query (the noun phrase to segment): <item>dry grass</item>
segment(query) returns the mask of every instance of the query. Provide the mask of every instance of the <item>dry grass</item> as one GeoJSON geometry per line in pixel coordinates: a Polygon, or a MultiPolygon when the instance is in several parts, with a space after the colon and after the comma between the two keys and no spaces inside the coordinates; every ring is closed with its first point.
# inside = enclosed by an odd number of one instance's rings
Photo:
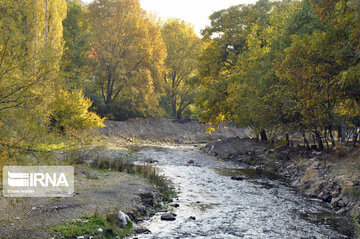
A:
{"type": "Polygon", "coordinates": [[[167,181],[165,177],[158,175],[158,174],[155,167],[147,165],[135,165],[131,162],[128,160],[120,158],[115,159],[110,161],[110,160],[106,158],[103,158],[96,161],[94,161],[92,166],[99,169],[106,170],[110,170],[120,172],[125,172],[129,174],[135,174],[143,177],[147,179],[153,184],[159,187],[159,189],[163,192],[167,191],[168,190],[167,181]]]}

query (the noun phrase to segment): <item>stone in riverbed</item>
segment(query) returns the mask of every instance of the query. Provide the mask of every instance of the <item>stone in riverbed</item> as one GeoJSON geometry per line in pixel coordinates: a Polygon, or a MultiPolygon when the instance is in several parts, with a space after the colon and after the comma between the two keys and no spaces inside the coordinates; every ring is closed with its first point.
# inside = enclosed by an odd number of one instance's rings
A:
{"type": "Polygon", "coordinates": [[[161,216],[161,220],[169,221],[173,221],[177,219],[176,218],[173,214],[169,213],[167,213],[161,216]]]}
{"type": "Polygon", "coordinates": [[[231,179],[233,180],[240,181],[246,179],[244,177],[240,176],[232,176],[231,179]]]}
{"type": "Polygon", "coordinates": [[[154,195],[150,192],[148,193],[142,193],[138,195],[142,198],[141,199],[142,203],[145,205],[153,206],[154,204],[154,195]]]}
{"type": "Polygon", "coordinates": [[[151,233],[151,231],[145,228],[140,228],[142,227],[138,228],[135,228],[134,231],[136,234],[147,234],[151,233]]]}

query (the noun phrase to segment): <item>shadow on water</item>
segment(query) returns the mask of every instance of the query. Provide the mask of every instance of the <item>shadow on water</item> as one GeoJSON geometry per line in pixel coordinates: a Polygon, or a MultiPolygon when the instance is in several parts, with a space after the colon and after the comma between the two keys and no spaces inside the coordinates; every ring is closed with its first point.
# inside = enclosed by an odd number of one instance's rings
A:
{"type": "Polygon", "coordinates": [[[300,217],[305,220],[317,225],[327,225],[333,228],[340,233],[344,235],[346,235],[351,238],[353,236],[352,232],[353,228],[350,222],[349,223],[350,219],[344,216],[332,214],[328,212],[322,211],[323,212],[311,213],[303,213],[299,212],[300,217]]]}
{"type": "Polygon", "coordinates": [[[229,177],[236,176],[242,176],[246,178],[247,179],[259,179],[278,180],[284,180],[284,178],[276,174],[262,169],[246,168],[235,168],[231,169],[225,168],[218,168],[220,169],[216,169],[217,173],[224,176],[231,176],[229,177]]]}

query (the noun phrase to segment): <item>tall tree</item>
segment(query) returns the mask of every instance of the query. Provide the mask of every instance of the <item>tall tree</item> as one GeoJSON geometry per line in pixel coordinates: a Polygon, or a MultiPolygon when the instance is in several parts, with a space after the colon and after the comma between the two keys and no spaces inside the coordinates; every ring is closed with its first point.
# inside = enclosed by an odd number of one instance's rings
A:
{"type": "MultiPolygon", "coordinates": [[[[66,14],[66,5],[65,0],[40,0],[8,1],[0,1],[0,27],[1,31],[0,40],[0,155],[8,149],[26,149],[44,141],[49,132],[50,119],[60,111],[53,107],[61,100],[66,100],[66,94],[62,94],[64,85],[59,74],[61,56],[63,49],[62,22],[66,14]]],[[[93,122],[101,124],[101,120],[86,113],[88,105],[79,99],[71,106],[81,108],[81,114],[69,114],[72,122],[81,121],[87,118],[83,123],[94,126],[93,122]]]]}
{"type": "Polygon", "coordinates": [[[53,87],[57,84],[59,64],[60,57],[62,53],[62,27],[61,23],[66,13],[66,8],[65,1],[61,0],[52,1],[42,0],[33,0],[29,1],[0,1],[1,12],[0,21],[1,34],[0,39],[0,53],[1,57],[0,68],[0,114],[2,125],[1,130],[4,130],[4,135],[8,136],[7,142],[11,144],[12,138],[18,142],[22,141],[34,132],[29,132],[26,127],[35,119],[40,118],[45,119],[50,111],[48,106],[54,94],[53,87]],[[16,124],[24,126],[21,127],[11,127],[16,124]],[[9,137],[10,134],[15,137],[9,137]]]}
{"type": "Polygon", "coordinates": [[[87,13],[86,9],[80,1],[81,0],[71,0],[67,2],[67,15],[63,22],[64,33],[63,35],[65,43],[64,46],[64,52],[62,56],[61,69],[69,85],[73,88],[85,88],[87,82],[91,77],[94,70],[94,61],[91,57],[90,59],[91,51],[90,32],[87,13]]]}
{"type": "Polygon", "coordinates": [[[190,82],[196,75],[197,64],[199,55],[202,48],[202,43],[198,36],[194,33],[194,29],[191,25],[176,19],[169,19],[162,27],[162,35],[167,51],[167,56],[165,60],[165,64],[167,71],[163,76],[165,84],[165,94],[163,97],[163,104],[166,110],[171,117],[180,119],[185,109],[194,102],[194,93],[195,91],[190,82]]]}
{"type": "Polygon", "coordinates": [[[210,16],[211,26],[207,27],[203,32],[204,37],[208,42],[207,48],[203,51],[199,65],[200,77],[199,81],[203,96],[200,96],[198,102],[200,108],[203,109],[202,119],[208,122],[215,123],[225,120],[231,120],[240,125],[253,126],[256,131],[262,132],[263,139],[267,139],[263,131],[265,129],[259,124],[255,123],[255,114],[260,112],[255,109],[251,115],[247,114],[247,119],[244,118],[240,119],[239,116],[246,115],[244,109],[249,109],[248,114],[253,109],[248,105],[240,104],[238,100],[244,96],[237,89],[247,93],[250,98],[242,98],[254,107],[259,106],[261,101],[255,101],[259,87],[260,82],[264,73],[259,66],[251,63],[250,61],[256,63],[256,56],[262,57],[258,53],[250,51],[249,39],[252,35],[256,40],[260,42],[258,49],[264,50],[269,43],[257,36],[264,30],[258,28],[264,28],[267,24],[269,17],[269,13],[273,5],[270,1],[262,0],[253,5],[244,5],[234,6],[224,10],[217,12],[210,16]],[[248,84],[244,85],[244,79],[249,79],[248,84]],[[249,72],[250,68],[254,72],[249,72]]]}
{"type": "Polygon", "coordinates": [[[106,115],[116,114],[115,108],[119,107],[119,103],[128,104],[130,108],[134,108],[134,104],[137,109],[129,109],[142,111],[141,114],[146,115],[159,113],[157,106],[157,95],[155,91],[159,84],[164,69],[163,65],[166,54],[166,49],[162,40],[161,35],[160,28],[151,21],[145,11],[141,9],[138,0],[96,0],[89,5],[89,14],[92,32],[92,39],[95,57],[98,61],[98,68],[95,81],[99,89],[98,91],[102,96],[105,108],[103,113],[106,115]]]}

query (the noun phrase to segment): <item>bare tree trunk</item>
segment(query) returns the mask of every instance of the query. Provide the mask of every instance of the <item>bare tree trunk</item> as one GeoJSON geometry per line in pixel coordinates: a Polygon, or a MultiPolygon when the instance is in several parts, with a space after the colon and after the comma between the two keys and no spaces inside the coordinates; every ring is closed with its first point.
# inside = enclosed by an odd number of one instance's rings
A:
{"type": "Polygon", "coordinates": [[[265,130],[264,130],[260,133],[261,141],[268,141],[268,138],[266,134],[265,130]]]}
{"type": "Polygon", "coordinates": [[[304,130],[303,133],[302,132],[303,135],[304,141],[304,145],[309,151],[310,147],[309,142],[306,138],[306,134],[304,130]]]}
{"type": "Polygon", "coordinates": [[[287,132],[285,135],[286,142],[286,146],[290,147],[288,146],[290,146],[290,142],[289,135],[287,132]]]}
{"type": "Polygon", "coordinates": [[[345,142],[346,138],[346,123],[345,119],[342,119],[341,124],[341,132],[340,139],[341,137],[341,142],[345,142]]]}
{"type": "Polygon", "coordinates": [[[324,139],[327,146],[327,148],[329,148],[329,144],[327,134],[327,128],[325,128],[324,131],[324,139]]]}
{"type": "Polygon", "coordinates": [[[332,145],[333,148],[336,144],[333,134],[333,130],[331,124],[329,127],[329,134],[332,145]]]}
{"type": "Polygon", "coordinates": [[[358,127],[356,127],[354,131],[353,142],[354,145],[356,145],[359,133],[358,131],[358,127]]]}
{"type": "Polygon", "coordinates": [[[173,118],[177,118],[177,103],[176,96],[173,96],[172,107],[172,116],[173,118]]]}
{"type": "Polygon", "coordinates": [[[320,132],[317,130],[315,130],[315,133],[316,139],[318,143],[319,149],[322,150],[324,149],[324,147],[321,137],[320,132]]]}

